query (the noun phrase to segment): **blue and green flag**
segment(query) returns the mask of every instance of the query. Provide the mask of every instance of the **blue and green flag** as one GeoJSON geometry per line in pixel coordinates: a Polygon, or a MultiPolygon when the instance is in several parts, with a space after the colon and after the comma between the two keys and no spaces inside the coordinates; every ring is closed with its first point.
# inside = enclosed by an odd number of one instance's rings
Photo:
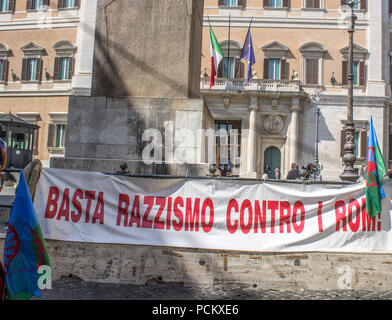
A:
{"type": "Polygon", "coordinates": [[[381,150],[379,146],[377,137],[374,129],[372,117],[371,118],[368,136],[368,147],[367,168],[366,191],[366,210],[369,216],[372,218],[378,215],[381,211],[381,200],[386,197],[384,190],[382,186],[382,180],[384,173],[385,175],[386,170],[381,150]]]}
{"type": "Polygon", "coordinates": [[[33,205],[31,197],[24,175],[22,170],[16,192],[16,196],[10,216],[7,233],[5,240],[4,255],[4,267],[8,299],[25,300],[31,299],[32,295],[40,297],[40,290],[38,286],[38,278],[39,280],[38,269],[43,265],[50,266],[49,256],[47,250],[33,205]]]}

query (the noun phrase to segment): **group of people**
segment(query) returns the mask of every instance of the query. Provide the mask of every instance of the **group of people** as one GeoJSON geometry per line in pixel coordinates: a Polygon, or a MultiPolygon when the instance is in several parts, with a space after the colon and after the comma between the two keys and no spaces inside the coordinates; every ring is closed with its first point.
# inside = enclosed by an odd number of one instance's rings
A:
{"type": "MultiPolygon", "coordinates": [[[[288,173],[286,179],[289,180],[295,180],[299,178],[300,176],[300,169],[299,171],[298,166],[296,163],[292,163],[291,168],[291,169],[288,173]]],[[[272,170],[268,164],[267,163],[264,169],[264,173],[262,177],[263,180],[267,180],[271,178],[270,177],[272,172],[272,170]]],[[[274,173],[274,179],[278,180],[281,179],[281,175],[279,167],[276,167],[274,173]]]]}

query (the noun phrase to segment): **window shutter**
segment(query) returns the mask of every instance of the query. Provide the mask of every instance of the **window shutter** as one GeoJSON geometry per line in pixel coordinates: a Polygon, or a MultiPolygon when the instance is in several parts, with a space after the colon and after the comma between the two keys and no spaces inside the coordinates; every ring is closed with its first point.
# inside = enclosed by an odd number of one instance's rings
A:
{"type": "Polygon", "coordinates": [[[363,61],[359,63],[359,85],[361,86],[365,86],[365,64],[363,61]]]}
{"type": "Polygon", "coordinates": [[[33,146],[32,145],[33,149],[33,153],[34,155],[38,155],[39,154],[38,149],[38,142],[39,132],[39,128],[35,129],[34,129],[33,146]]]}
{"type": "Polygon", "coordinates": [[[307,59],[306,62],[306,84],[318,84],[318,60],[316,59],[307,59]]]}
{"type": "Polygon", "coordinates": [[[320,8],[320,0],[314,0],[314,8],[320,8]]]}
{"type": "Polygon", "coordinates": [[[58,7],[59,9],[64,8],[64,0],[58,0],[58,7]]]}
{"type": "Polygon", "coordinates": [[[269,79],[269,59],[264,59],[264,70],[263,79],[269,79]]]}
{"type": "Polygon", "coordinates": [[[239,7],[245,7],[246,3],[246,0],[238,0],[238,4],[237,2],[238,6],[239,7]]]}
{"type": "Polygon", "coordinates": [[[360,5],[360,9],[363,10],[367,10],[367,0],[361,0],[360,5]]]}
{"type": "Polygon", "coordinates": [[[24,58],[22,62],[22,68],[21,79],[22,81],[26,81],[27,79],[27,73],[28,63],[28,59],[24,58]]]}
{"type": "Polygon", "coordinates": [[[360,134],[360,157],[365,158],[367,157],[367,132],[365,131],[361,131],[360,134]]]}
{"type": "Polygon", "coordinates": [[[74,75],[74,71],[75,59],[72,57],[71,56],[69,63],[69,78],[67,79],[72,79],[73,75],[74,75]]]}
{"type": "Polygon", "coordinates": [[[235,78],[244,79],[244,63],[240,62],[238,58],[238,63],[236,60],[236,69],[234,70],[237,70],[237,66],[238,66],[238,70],[235,76],[235,78]]]}
{"type": "Polygon", "coordinates": [[[269,4],[269,0],[263,0],[263,7],[269,7],[270,5],[269,4]]]}
{"type": "Polygon", "coordinates": [[[223,76],[223,69],[224,61],[222,60],[218,67],[217,76],[218,78],[222,78],[223,76]]]}
{"type": "Polygon", "coordinates": [[[342,85],[346,85],[348,84],[347,79],[348,81],[347,76],[348,76],[347,73],[347,61],[342,61],[342,85]]]}
{"type": "Polygon", "coordinates": [[[219,6],[224,6],[225,4],[224,0],[219,0],[218,3],[219,6]]]}
{"type": "Polygon", "coordinates": [[[33,6],[33,0],[27,0],[26,3],[26,8],[27,12],[28,10],[32,10],[33,6]]]}
{"type": "Polygon", "coordinates": [[[9,0],[9,12],[14,12],[15,10],[15,0],[9,0]]]}
{"type": "Polygon", "coordinates": [[[80,8],[80,0],[75,0],[75,4],[74,7],[76,8],[80,8]]]}
{"type": "Polygon", "coordinates": [[[2,60],[3,64],[2,72],[1,77],[1,81],[7,82],[8,80],[8,64],[9,64],[8,60],[2,60]]]}
{"type": "Polygon", "coordinates": [[[341,0],[341,6],[343,6],[347,5],[347,4],[346,0],[341,0]]]}
{"type": "Polygon", "coordinates": [[[392,14],[392,0],[389,0],[389,14],[392,14]]]}
{"type": "Polygon", "coordinates": [[[43,6],[49,6],[49,0],[43,0],[43,6]]]}
{"type": "Polygon", "coordinates": [[[283,0],[283,7],[285,8],[289,8],[290,6],[290,0],[283,0]]]}
{"type": "Polygon", "coordinates": [[[39,59],[38,57],[37,62],[36,79],[36,80],[41,81],[42,81],[42,72],[43,66],[42,59],[39,59]]]}
{"type": "Polygon", "coordinates": [[[340,155],[342,158],[345,152],[344,150],[345,138],[345,131],[343,130],[341,130],[341,142],[340,155]]]}
{"type": "Polygon", "coordinates": [[[60,78],[60,68],[61,58],[57,57],[55,57],[54,66],[53,79],[55,80],[59,80],[60,78]]]}
{"type": "Polygon", "coordinates": [[[54,147],[55,133],[55,125],[53,124],[49,124],[48,133],[48,140],[47,145],[48,149],[50,147],[54,147]]]}
{"type": "Polygon", "coordinates": [[[287,79],[286,74],[287,71],[286,66],[287,64],[285,59],[283,59],[282,58],[280,67],[281,69],[281,73],[280,77],[282,81],[283,80],[287,79]]]}

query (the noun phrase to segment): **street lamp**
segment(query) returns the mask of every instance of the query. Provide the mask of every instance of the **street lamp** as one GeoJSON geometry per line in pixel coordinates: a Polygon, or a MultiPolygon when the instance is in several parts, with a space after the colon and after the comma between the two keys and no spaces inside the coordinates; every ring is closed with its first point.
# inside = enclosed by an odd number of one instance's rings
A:
{"type": "Polygon", "coordinates": [[[313,179],[319,181],[323,180],[322,179],[321,172],[321,167],[319,163],[319,151],[318,147],[319,133],[319,123],[320,109],[319,104],[321,99],[320,96],[320,91],[318,88],[312,96],[311,94],[311,99],[316,108],[315,109],[316,122],[315,135],[315,145],[314,166],[314,170],[312,171],[313,179]]]}
{"type": "Polygon", "coordinates": [[[353,43],[355,24],[357,17],[354,13],[353,9],[355,4],[360,1],[354,1],[350,0],[348,4],[350,8],[350,15],[348,16],[349,24],[348,28],[349,38],[349,52],[348,75],[348,96],[347,117],[347,121],[344,128],[345,132],[345,139],[343,160],[344,166],[344,170],[340,177],[343,181],[356,182],[358,179],[358,174],[354,168],[354,164],[356,160],[355,151],[356,148],[354,140],[354,133],[355,131],[353,119],[353,82],[354,78],[353,71],[353,43]]]}

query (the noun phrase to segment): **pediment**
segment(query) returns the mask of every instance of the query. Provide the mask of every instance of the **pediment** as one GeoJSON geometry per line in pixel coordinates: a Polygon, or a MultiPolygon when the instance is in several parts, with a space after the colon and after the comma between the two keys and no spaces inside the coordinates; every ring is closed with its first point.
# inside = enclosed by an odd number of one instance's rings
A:
{"type": "Polygon", "coordinates": [[[262,47],[262,49],[264,52],[273,51],[289,51],[289,48],[286,46],[276,41],[273,42],[262,47]]]}
{"type": "Polygon", "coordinates": [[[76,48],[76,47],[72,42],[65,40],[61,40],[63,41],[58,41],[53,47],[53,49],[57,51],[60,50],[75,50],[76,48]]]}
{"type": "Polygon", "coordinates": [[[327,51],[325,47],[321,44],[316,42],[309,42],[304,44],[299,48],[300,52],[325,52],[327,51]]]}
{"type": "MultiPolygon", "coordinates": [[[[368,52],[368,50],[367,49],[360,46],[356,44],[353,44],[353,52],[356,53],[363,54],[367,54],[368,52]]],[[[349,46],[347,46],[343,48],[339,51],[343,54],[348,54],[349,50],[349,46]]]]}
{"type": "Polygon", "coordinates": [[[3,55],[8,55],[10,53],[10,49],[8,45],[1,43],[0,44],[0,54],[3,55]]]}
{"type": "Polygon", "coordinates": [[[33,42],[30,42],[21,48],[22,51],[25,52],[36,52],[41,51],[42,53],[45,49],[42,47],[38,45],[33,42]]]}

